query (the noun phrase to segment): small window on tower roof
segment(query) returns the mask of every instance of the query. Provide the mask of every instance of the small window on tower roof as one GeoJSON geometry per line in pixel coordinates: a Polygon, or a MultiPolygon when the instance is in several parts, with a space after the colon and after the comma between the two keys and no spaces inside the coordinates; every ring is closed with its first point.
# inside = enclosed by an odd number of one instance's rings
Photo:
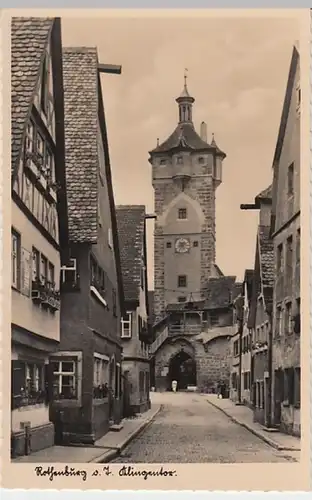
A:
{"type": "Polygon", "coordinates": [[[182,164],[183,162],[183,157],[182,156],[178,156],[177,158],[177,162],[178,164],[182,164]]]}
{"type": "Polygon", "coordinates": [[[187,212],[186,208],[180,208],[178,211],[178,218],[181,219],[187,219],[187,212]]]}

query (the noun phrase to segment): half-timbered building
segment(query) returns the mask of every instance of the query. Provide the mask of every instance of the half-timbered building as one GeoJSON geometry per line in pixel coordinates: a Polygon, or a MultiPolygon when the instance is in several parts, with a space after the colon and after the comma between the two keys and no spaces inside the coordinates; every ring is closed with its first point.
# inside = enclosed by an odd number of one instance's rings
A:
{"type": "Polygon", "coordinates": [[[49,354],[57,348],[60,337],[60,303],[59,278],[62,261],[66,263],[67,233],[67,219],[64,154],[64,121],[62,78],[61,29],[60,19],[36,18],[13,18],[11,28],[11,75],[12,79],[11,106],[11,162],[12,196],[11,262],[12,313],[11,317],[12,343],[12,382],[11,415],[12,455],[23,455],[52,445],[54,441],[54,426],[49,420],[49,391],[47,387],[49,354]],[[65,255],[60,251],[65,248],[65,255]]]}

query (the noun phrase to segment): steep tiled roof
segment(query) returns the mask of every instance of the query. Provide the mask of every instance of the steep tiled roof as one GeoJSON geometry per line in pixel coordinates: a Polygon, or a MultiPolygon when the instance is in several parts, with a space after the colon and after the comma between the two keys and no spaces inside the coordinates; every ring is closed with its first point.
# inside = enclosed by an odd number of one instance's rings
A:
{"type": "Polygon", "coordinates": [[[65,149],[69,228],[69,237],[71,241],[95,243],[97,239],[98,222],[97,218],[98,202],[98,172],[99,168],[98,147],[98,89],[97,52],[96,48],[64,48],[63,54],[64,93],[65,111],[65,149]]]}
{"type": "Polygon", "coordinates": [[[144,250],[145,211],[145,206],[141,205],[120,205],[116,207],[116,212],[121,261],[125,298],[126,301],[139,300],[139,293],[141,270],[141,256],[144,250]]]}
{"type": "Polygon", "coordinates": [[[227,307],[232,303],[233,297],[236,293],[241,288],[241,284],[235,284],[235,276],[222,276],[218,278],[210,278],[208,281],[204,292],[206,304],[205,303],[205,308],[211,309],[227,307]]]}
{"type": "Polygon", "coordinates": [[[41,66],[44,56],[44,51],[48,43],[49,35],[53,25],[53,18],[49,18],[29,17],[25,18],[13,17],[11,23],[11,172],[13,175],[17,167],[22,145],[27,122],[31,109],[33,98],[39,81],[41,66]]]}
{"type": "Polygon", "coordinates": [[[273,242],[270,236],[270,227],[266,226],[259,226],[258,231],[258,236],[260,256],[260,263],[261,281],[263,287],[268,287],[273,288],[274,284],[275,275],[274,270],[274,251],[273,242]]]}
{"type": "Polygon", "coordinates": [[[178,125],[174,131],[169,137],[169,138],[159,145],[153,150],[149,153],[161,153],[168,152],[176,148],[189,148],[195,150],[214,150],[215,148],[204,141],[200,137],[195,130],[193,124],[189,123],[183,123],[178,125]]]}

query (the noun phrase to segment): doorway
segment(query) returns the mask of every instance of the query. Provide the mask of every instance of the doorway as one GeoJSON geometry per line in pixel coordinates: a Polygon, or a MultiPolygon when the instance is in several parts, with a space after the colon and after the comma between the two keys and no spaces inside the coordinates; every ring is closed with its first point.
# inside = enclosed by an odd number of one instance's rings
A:
{"type": "Polygon", "coordinates": [[[274,424],[275,426],[279,426],[281,422],[281,406],[284,399],[284,372],[280,369],[276,370],[275,369],[274,378],[275,378],[274,382],[274,424]]]}
{"type": "Polygon", "coordinates": [[[171,385],[173,380],[177,380],[177,391],[186,390],[188,386],[196,386],[196,363],[194,359],[188,354],[185,351],[181,350],[171,359],[169,367],[168,380],[169,390],[171,390],[171,385]]]}

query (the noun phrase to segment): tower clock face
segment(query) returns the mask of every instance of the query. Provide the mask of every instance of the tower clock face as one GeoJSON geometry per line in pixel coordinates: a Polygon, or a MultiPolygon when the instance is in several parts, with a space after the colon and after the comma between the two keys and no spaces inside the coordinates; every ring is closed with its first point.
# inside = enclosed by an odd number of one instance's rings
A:
{"type": "Polygon", "coordinates": [[[190,247],[190,242],[188,239],[184,238],[180,238],[176,240],[175,245],[175,249],[177,253],[185,253],[189,251],[190,247]]]}

